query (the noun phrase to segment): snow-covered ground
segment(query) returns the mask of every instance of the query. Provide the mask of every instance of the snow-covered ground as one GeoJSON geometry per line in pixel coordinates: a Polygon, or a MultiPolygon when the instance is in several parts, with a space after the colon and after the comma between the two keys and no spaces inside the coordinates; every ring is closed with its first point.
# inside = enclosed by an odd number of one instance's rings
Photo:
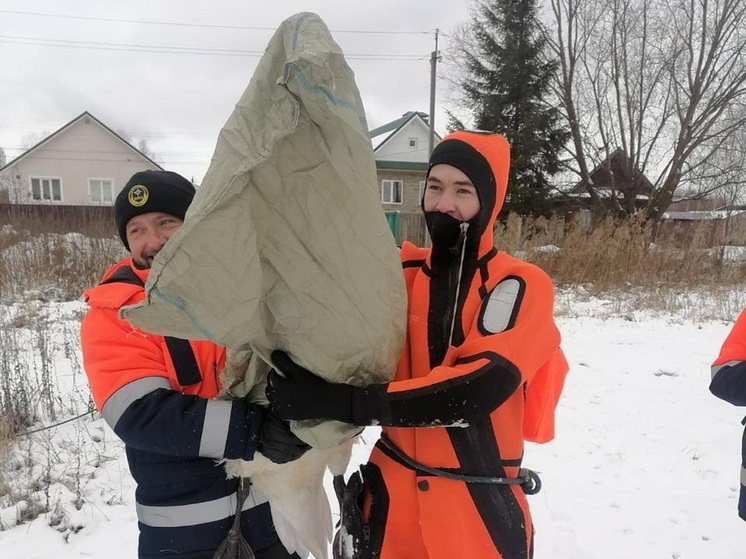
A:
{"type": "MultiPolygon", "coordinates": [[[[557,438],[547,445],[530,445],[524,464],[540,472],[545,488],[530,499],[536,527],[536,559],[741,559],[746,558],[746,528],[735,512],[739,486],[741,419],[745,412],[716,399],[708,392],[709,367],[729,329],[728,322],[688,318],[708,315],[685,310],[676,317],[637,310],[619,314],[615,303],[569,293],[559,298],[563,310],[558,320],[571,370],[557,416],[557,438]]],[[[136,558],[137,530],[132,485],[121,444],[100,418],[89,416],[24,438],[16,452],[2,458],[4,480],[23,492],[31,492],[52,511],[30,521],[16,523],[26,505],[12,507],[0,499],[0,557],[6,559],[107,557],[114,559],[136,558]]],[[[57,401],[66,411],[56,421],[85,412],[88,401],[85,380],[79,369],[79,356],[68,347],[83,304],[69,303],[22,311],[47,319],[48,327],[58,333],[60,343],[51,349],[57,401]]],[[[374,431],[364,433],[364,443],[356,448],[354,459],[363,460],[376,436],[374,431]]],[[[2,321],[14,319],[20,308],[7,306],[0,310],[2,321]]],[[[29,363],[37,345],[29,344],[29,363]]],[[[49,416],[39,422],[54,423],[49,416]]]]}

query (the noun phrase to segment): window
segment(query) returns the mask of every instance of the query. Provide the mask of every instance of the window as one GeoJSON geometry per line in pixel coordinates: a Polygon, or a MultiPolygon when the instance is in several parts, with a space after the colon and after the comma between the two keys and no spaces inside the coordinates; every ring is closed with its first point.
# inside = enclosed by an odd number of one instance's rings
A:
{"type": "Polygon", "coordinates": [[[410,148],[412,148],[416,149],[418,146],[418,138],[409,138],[408,140],[408,144],[410,148]]]}
{"type": "Polygon", "coordinates": [[[54,178],[31,178],[31,182],[32,196],[33,200],[46,201],[61,201],[61,188],[60,179],[54,178]]]}
{"type": "Polygon", "coordinates": [[[102,205],[112,205],[113,201],[113,179],[89,179],[89,201],[91,204],[102,205]]]}
{"type": "Polygon", "coordinates": [[[401,180],[382,180],[381,193],[381,198],[383,203],[396,204],[402,204],[402,190],[403,184],[401,180]]]}

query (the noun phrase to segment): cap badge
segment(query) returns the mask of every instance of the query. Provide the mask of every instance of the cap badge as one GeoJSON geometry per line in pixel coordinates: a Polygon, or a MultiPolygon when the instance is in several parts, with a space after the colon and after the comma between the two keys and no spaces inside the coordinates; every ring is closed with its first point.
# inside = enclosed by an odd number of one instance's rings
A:
{"type": "Polygon", "coordinates": [[[131,205],[135,207],[140,207],[144,205],[148,201],[149,197],[149,192],[147,188],[143,185],[135,185],[130,188],[128,195],[128,200],[131,205]]]}

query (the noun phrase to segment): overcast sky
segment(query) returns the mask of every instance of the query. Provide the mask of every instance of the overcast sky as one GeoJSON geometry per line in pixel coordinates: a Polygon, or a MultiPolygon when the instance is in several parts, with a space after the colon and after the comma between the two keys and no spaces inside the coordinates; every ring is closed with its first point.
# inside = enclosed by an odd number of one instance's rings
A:
{"type": "MultiPolygon", "coordinates": [[[[343,50],[356,76],[371,129],[386,123],[411,110],[429,112],[430,54],[434,47],[434,30],[440,29],[440,50],[447,49],[454,29],[468,20],[469,0],[215,0],[209,3],[202,0],[0,0],[0,144],[10,161],[31,145],[87,110],[115,131],[124,131],[136,143],[144,139],[162,165],[200,182],[209,164],[217,135],[246,86],[266,45],[280,22],[296,13],[307,10],[320,15],[343,50]]],[[[441,134],[445,129],[448,97],[444,75],[438,80],[436,127],[441,134]]]]}

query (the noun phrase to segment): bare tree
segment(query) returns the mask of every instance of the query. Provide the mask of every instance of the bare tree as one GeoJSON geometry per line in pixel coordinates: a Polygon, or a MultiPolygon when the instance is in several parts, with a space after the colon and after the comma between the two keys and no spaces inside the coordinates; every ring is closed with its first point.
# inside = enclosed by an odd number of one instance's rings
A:
{"type": "MultiPolygon", "coordinates": [[[[727,140],[723,141],[705,166],[695,171],[699,174],[701,183],[716,193],[716,198],[719,203],[717,209],[724,211],[726,216],[724,233],[726,242],[731,242],[733,219],[736,212],[741,212],[746,202],[746,126],[742,126],[734,131],[727,140]]],[[[746,108],[738,106],[734,112],[744,112],[746,108]]],[[[738,118],[736,115],[728,118],[738,118]]]]}
{"type": "Polygon", "coordinates": [[[35,146],[51,134],[49,131],[43,131],[41,132],[32,132],[25,135],[23,137],[21,140],[21,146],[23,150],[28,150],[35,146]]]}
{"type": "Polygon", "coordinates": [[[628,155],[631,177],[637,169],[651,181],[652,189],[641,209],[639,195],[643,185],[634,182],[611,186],[610,194],[613,211],[624,214],[633,214],[642,209],[646,216],[657,222],[670,204],[677,189],[683,186],[702,195],[729,183],[729,179],[718,182],[719,153],[738,129],[746,124],[746,113],[734,109],[746,103],[746,0],[550,0],[553,19],[550,28],[550,43],[560,61],[561,70],[556,85],[572,135],[572,170],[597,206],[601,206],[600,190],[593,182],[592,170],[619,148],[628,155]]]}
{"type": "Polygon", "coordinates": [[[140,139],[135,146],[134,138],[127,132],[124,130],[120,129],[116,131],[119,136],[131,145],[137,149],[143,154],[150,159],[157,162],[157,156],[152,149],[145,139],[140,139]]]}

